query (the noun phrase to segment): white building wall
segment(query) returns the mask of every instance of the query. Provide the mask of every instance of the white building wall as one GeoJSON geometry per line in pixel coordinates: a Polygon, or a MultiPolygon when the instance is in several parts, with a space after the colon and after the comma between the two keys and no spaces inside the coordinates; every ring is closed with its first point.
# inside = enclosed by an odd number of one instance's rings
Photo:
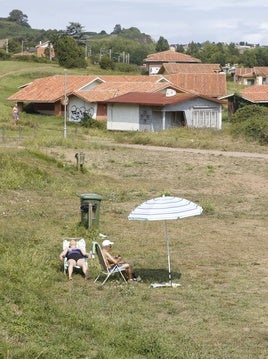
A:
{"type": "Polygon", "coordinates": [[[108,104],[107,109],[107,129],[110,130],[133,131],[139,131],[139,105],[132,105],[112,104],[108,104]]]}
{"type": "Polygon", "coordinates": [[[184,111],[186,122],[186,127],[204,128],[208,128],[221,129],[222,125],[222,111],[221,104],[204,99],[198,97],[197,99],[173,106],[168,107],[165,109],[169,111],[171,110],[184,111]]]}
{"type": "Polygon", "coordinates": [[[71,97],[68,106],[68,112],[67,117],[69,121],[76,122],[80,122],[84,115],[84,113],[88,114],[91,118],[96,119],[97,106],[96,103],[89,103],[84,101],[79,98],[75,97],[71,97]]]}

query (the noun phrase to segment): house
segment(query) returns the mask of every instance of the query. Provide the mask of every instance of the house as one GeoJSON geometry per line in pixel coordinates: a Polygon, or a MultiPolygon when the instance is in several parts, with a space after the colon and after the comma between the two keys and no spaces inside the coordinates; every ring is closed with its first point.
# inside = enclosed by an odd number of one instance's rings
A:
{"type": "Polygon", "coordinates": [[[36,55],[39,57],[49,57],[50,61],[51,60],[55,57],[55,52],[52,43],[48,41],[42,43],[41,40],[39,44],[35,46],[36,50],[36,55]],[[47,55],[46,53],[47,51],[47,55]]]}
{"type": "Polygon", "coordinates": [[[268,84],[268,67],[260,67],[246,68],[236,67],[234,77],[234,82],[241,85],[263,85],[268,84]]]}
{"type": "Polygon", "coordinates": [[[222,98],[223,99],[227,99],[228,101],[228,119],[231,120],[232,115],[243,105],[258,104],[264,106],[268,106],[268,85],[254,85],[245,88],[241,90],[239,94],[231,94],[222,98]]]}
{"type": "Polygon", "coordinates": [[[148,55],[143,61],[146,67],[146,69],[149,75],[154,75],[158,74],[158,72],[163,64],[171,63],[175,64],[176,63],[201,63],[201,60],[200,60],[189,55],[188,55],[171,50],[166,50],[168,51],[164,51],[148,55]]]}
{"type": "Polygon", "coordinates": [[[8,98],[9,101],[17,102],[21,113],[26,105],[31,106],[31,111],[42,114],[60,116],[64,113],[64,98],[66,94],[67,97],[77,89],[88,86],[95,80],[96,82],[97,76],[92,75],[88,76],[79,76],[69,75],[68,77],[64,75],[55,75],[49,77],[37,79],[30,83],[21,86],[20,90],[8,98]]]}
{"type": "Polygon", "coordinates": [[[17,102],[21,112],[25,106],[30,106],[32,112],[49,115],[62,116],[65,110],[65,95],[68,101],[67,108],[68,113],[67,118],[74,121],[80,121],[85,112],[94,118],[106,118],[106,108],[103,102],[106,99],[132,91],[154,92],[171,85],[169,81],[160,76],[151,77],[138,75],[136,76],[100,76],[92,75],[88,76],[64,75],[55,75],[49,77],[38,79],[30,83],[21,86],[20,90],[8,98],[9,101],[17,102]]]}
{"type": "Polygon", "coordinates": [[[224,73],[177,73],[175,74],[164,75],[165,79],[166,79],[175,86],[185,89],[188,92],[192,92],[192,93],[204,95],[208,97],[218,98],[227,95],[226,74],[224,73]]]}
{"type": "MultiPolygon", "coordinates": [[[[21,112],[24,106],[29,106],[32,112],[49,115],[62,116],[66,112],[68,120],[78,122],[87,114],[94,119],[107,119],[107,106],[106,101],[129,93],[151,93],[153,94],[166,92],[169,93],[187,93],[196,96],[203,96],[211,99],[226,95],[226,82],[224,74],[216,74],[211,74],[193,74],[180,74],[147,76],[135,75],[115,76],[111,75],[107,76],[99,76],[93,75],[89,76],[61,75],[56,75],[36,80],[31,83],[23,85],[20,90],[8,98],[9,101],[17,102],[21,112]]],[[[217,117],[217,125],[212,127],[219,128],[221,121],[217,117]]]]}
{"type": "Polygon", "coordinates": [[[107,108],[105,100],[119,96],[127,93],[141,91],[139,92],[154,93],[170,89],[181,92],[185,91],[171,84],[165,79],[159,78],[159,80],[155,78],[153,80],[147,76],[117,76],[117,78],[112,76],[104,76],[100,78],[104,81],[91,89],[86,88],[82,88],[72,93],[69,97],[69,109],[68,116],[71,121],[80,122],[86,112],[91,118],[102,120],[100,119],[107,119],[107,108]]]}
{"type": "Polygon", "coordinates": [[[134,93],[130,93],[110,99],[106,101],[107,107],[107,129],[121,131],[146,131],[155,132],[177,127],[184,126],[195,128],[206,128],[221,129],[222,123],[222,101],[188,93],[178,93],[173,90],[169,89],[164,93],[144,93],[138,92],[134,93]]]}
{"type": "Polygon", "coordinates": [[[189,73],[198,74],[196,73],[202,74],[209,73],[207,74],[214,73],[218,73],[223,72],[223,70],[220,64],[212,64],[192,63],[164,63],[158,72],[158,74],[166,75],[171,74],[179,74],[183,73],[185,74],[189,73]]]}

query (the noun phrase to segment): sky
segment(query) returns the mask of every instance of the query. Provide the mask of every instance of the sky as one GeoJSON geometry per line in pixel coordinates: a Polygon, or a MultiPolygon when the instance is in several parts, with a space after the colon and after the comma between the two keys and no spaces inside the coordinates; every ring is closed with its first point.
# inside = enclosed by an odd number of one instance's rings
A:
{"type": "Polygon", "coordinates": [[[10,12],[15,9],[21,10],[28,18],[29,25],[34,29],[47,29],[65,30],[71,21],[81,24],[85,31],[100,32],[104,29],[109,35],[114,29],[115,25],[119,24],[123,28],[137,27],[142,33],[149,35],[156,41],[162,36],[171,44],[186,44],[193,41],[202,43],[206,41],[215,42],[237,43],[242,41],[253,44],[268,45],[268,0],[262,0],[207,0],[203,1],[197,0],[114,0],[47,0],[43,1],[33,0],[0,0],[0,17],[8,17],[10,12]]]}

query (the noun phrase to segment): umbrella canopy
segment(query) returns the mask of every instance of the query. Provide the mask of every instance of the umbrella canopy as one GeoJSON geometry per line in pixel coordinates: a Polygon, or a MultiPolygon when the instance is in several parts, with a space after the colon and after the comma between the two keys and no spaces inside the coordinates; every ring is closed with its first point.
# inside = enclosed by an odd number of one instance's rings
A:
{"type": "MultiPolygon", "coordinates": [[[[166,235],[166,241],[168,261],[169,279],[169,283],[165,284],[169,286],[175,286],[172,282],[171,275],[170,252],[169,245],[169,241],[167,225],[167,220],[171,220],[180,219],[193,216],[200,215],[203,211],[202,207],[186,199],[177,197],[167,196],[164,196],[152,199],[145,202],[138,206],[129,214],[128,218],[129,220],[152,221],[165,221],[166,235]]],[[[159,285],[155,285],[156,288],[159,285]]]]}
{"type": "Polygon", "coordinates": [[[165,196],[155,198],[147,201],[143,203],[137,207],[129,214],[128,219],[131,220],[146,220],[150,221],[165,220],[171,220],[199,215],[202,213],[202,208],[196,204],[186,199],[177,197],[165,196]]]}

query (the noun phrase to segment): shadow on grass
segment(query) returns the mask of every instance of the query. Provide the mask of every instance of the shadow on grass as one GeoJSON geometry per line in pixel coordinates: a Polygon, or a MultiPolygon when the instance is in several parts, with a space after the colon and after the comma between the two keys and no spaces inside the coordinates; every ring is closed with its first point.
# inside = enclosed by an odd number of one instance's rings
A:
{"type": "MultiPolygon", "coordinates": [[[[167,269],[156,269],[140,268],[135,270],[135,275],[140,276],[143,282],[150,282],[154,281],[161,282],[168,282],[169,280],[169,274],[167,269]]],[[[180,279],[182,274],[179,272],[171,272],[172,281],[173,280],[175,280],[180,279]]]]}

